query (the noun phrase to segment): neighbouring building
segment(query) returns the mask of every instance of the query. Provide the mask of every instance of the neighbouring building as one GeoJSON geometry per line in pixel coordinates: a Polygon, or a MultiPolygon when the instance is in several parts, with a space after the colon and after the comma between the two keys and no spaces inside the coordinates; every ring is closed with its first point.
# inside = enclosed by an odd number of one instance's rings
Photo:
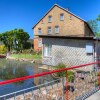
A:
{"type": "Polygon", "coordinates": [[[44,15],[44,17],[33,27],[34,31],[34,49],[37,50],[41,50],[42,48],[42,60],[43,64],[52,65],[56,65],[59,63],[64,63],[69,66],[71,66],[85,63],[89,62],[93,62],[96,55],[96,51],[97,50],[96,45],[96,39],[94,39],[94,34],[87,22],[81,18],[72,13],[67,9],[65,9],[56,4],[44,15]],[[96,50],[94,49],[96,48],[96,50]]]}

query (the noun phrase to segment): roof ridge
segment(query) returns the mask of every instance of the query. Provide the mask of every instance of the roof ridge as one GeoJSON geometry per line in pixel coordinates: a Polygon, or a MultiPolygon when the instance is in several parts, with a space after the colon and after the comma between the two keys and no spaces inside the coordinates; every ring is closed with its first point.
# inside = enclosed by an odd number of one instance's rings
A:
{"type": "Polygon", "coordinates": [[[63,7],[57,4],[55,5],[61,8],[67,12],[71,14],[84,21],[84,22],[88,22],[87,21],[73,13],[67,10],[63,7]]]}

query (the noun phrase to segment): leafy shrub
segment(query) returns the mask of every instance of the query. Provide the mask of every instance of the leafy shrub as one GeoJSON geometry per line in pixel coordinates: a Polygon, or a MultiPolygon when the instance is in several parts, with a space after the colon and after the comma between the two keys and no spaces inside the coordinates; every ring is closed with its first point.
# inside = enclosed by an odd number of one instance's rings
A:
{"type": "Polygon", "coordinates": [[[36,51],[32,49],[25,49],[27,50],[23,50],[22,54],[34,54],[32,55],[38,54],[36,55],[42,54],[42,51],[38,50],[40,51],[36,51]]]}
{"type": "MultiPolygon", "coordinates": [[[[72,71],[64,71],[62,72],[58,72],[57,75],[59,77],[66,77],[67,73],[68,75],[68,80],[69,82],[73,82],[74,80],[74,72],[72,71]]],[[[64,68],[66,68],[66,65],[62,63],[60,63],[56,66],[54,66],[54,69],[58,70],[64,68]]]]}
{"type": "Polygon", "coordinates": [[[31,43],[29,42],[25,42],[25,44],[23,46],[24,49],[30,49],[31,47],[31,43]]]}
{"type": "Polygon", "coordinates": [[[97,75],[100,76],[100,72],[98,72],[97,75]]]}
{"type": "Polygon", "coordinates": [[[98,86],[100,86],[100,82],[96,81],[95,84],[96,88],[98,86]]]}
{"type": "Polygon", "coordinates": [[[22,54],[29,54],[30,50],[31,49],[26,49],[28,50],[24,50],[23,49],[22,54]]]}
{"type": "MultiPolygon", "coordinates": [[[[59,65],[54,66],[54,69],[58,70],[64,68],[66,68],[66,65],[62,63],[57,64],[59,65]]],[[[57,75],[59,77],[65,77],[67,73],[67,71],[62,71],[64,72],[58,72],[57,75]]]]}
{"type": "Polygon", "coordinates": [[[68,76],[68,80],[69,82],[73,82],[74,80],[74,72],[73,71],[69,71],[67,72],[68,76]]]}
{"type": "Polygon", "coordinates": [[[7,51],[6,47],[4,45],[0,45],[0,54],[5,54],[7,51]]]}

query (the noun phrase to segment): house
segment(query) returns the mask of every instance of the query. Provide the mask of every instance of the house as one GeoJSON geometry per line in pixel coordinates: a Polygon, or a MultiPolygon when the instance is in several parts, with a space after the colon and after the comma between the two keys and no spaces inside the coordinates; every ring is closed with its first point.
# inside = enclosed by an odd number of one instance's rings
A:
{"type": "Polygon", "coordinates": [[[93,62],[94,60],[96,50],[95,49],[95,44],[96,39],[94,39],[94,34],[87,22],[81,18],[72,13],[67,9],[65,9],[56,4],[43,16],[43,18],[33,27],[34,31],[34,49],[41,49],[42,47],[42,52],[43,64],[50,65],[56,65],[59,63],[64,63],[69,66],[71,66],[85,63],[89,62],[93,62]]]}
{"type": "Polygon", "coordinates": [[[43,16],[43,18],[33,27],[34,33],[34,49],[37,50],[41,50],[42,48],[42,44],[41,46],[42,40],[40,37],[39,39],[37,35],[59,35],[64,36],[68,35],[72,36],[70,35],[86,36],[86,35],[90,36],[94,35],[88,24],[82,19],[69,11],[67,10],[69,9],[65,9],[61,7],[56,4],[43,16]],[[56,32],[55,34],[55,30],[56,28],[56,32]],[[58,31],[60,32],[57,32],[58,31]]]}

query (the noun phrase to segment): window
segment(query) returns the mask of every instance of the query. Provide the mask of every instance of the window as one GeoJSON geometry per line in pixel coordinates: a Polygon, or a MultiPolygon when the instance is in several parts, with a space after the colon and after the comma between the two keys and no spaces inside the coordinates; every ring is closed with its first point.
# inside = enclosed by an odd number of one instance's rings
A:
{"type": "Polygon", "coordinates": [[[72,20],[72,16],[70,14],[70,20],[72,20]]]}
{"type": "Polygon", "coordinates": [[[88,54],[92,54],[93,52],[93,45],[91,43],[87,43],[86,46],[86,53],[88,54]]]}
{"type": "Polygon", "coordinates": [[[42,47],[42,39],[38,39],[38,47],[42,47]]]}
{"type": "Polygon", "coordinates": [[[48,34],[51,34],[52,32],[52,31],[51,27],[48,27],[48,34]]]}
{"type": "Polygon", "coordinates": [[[43,48],[44,46],[43,51],[43,55],[47,57],[50,56],[51,56],[52,49],[52,45],[48,44],[44,44],[43,48]]]}
{"type": "Polygon", "coordinates": [[[52,16],[48,16],[48,22],[52,22],[52,16]]]}
{"type": "Polygon", "coordinates": [[[60,14],[60,20],[63,21],[64,19],[64,14],[60,14]]]}
{"type": "Polygon", "coordinates": [[[55,26],[55,33],[59,33],[59,26],[55,26]]]}
{"type": "Polygon", "coordinates": [[[42,33],[41,28],[38,28],[38,34],[41,35],[42,33]]]}

